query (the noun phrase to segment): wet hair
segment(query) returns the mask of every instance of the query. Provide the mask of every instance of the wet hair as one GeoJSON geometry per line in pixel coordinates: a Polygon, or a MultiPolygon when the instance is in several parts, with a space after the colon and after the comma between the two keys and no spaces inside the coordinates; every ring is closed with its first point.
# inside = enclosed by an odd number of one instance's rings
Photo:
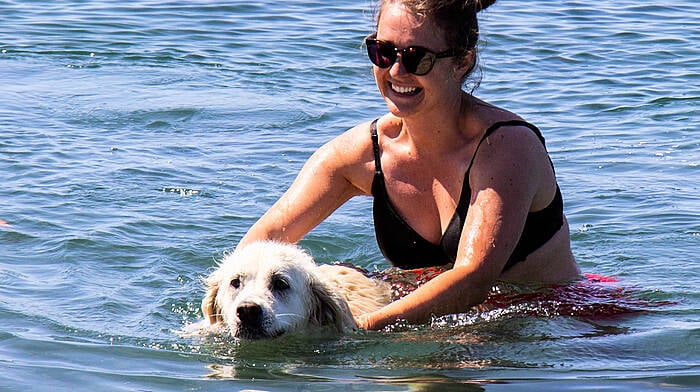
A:
{"type": "MultiPolygon", "coordinates": [[[[473,54],[473,64],[462,80],[464,85],[476,67],[478,56],[479,31],[477,13],[494,4],[497,0],[379,0],[379,6],[376,19],[377,23],[381,17],[381,12],[386,4],[400,3],[412,14],[422,18],[428,18],[441,28],[445,41],[449,48],[464,49],[463,57],[469,54],[473,54]]],[[[477,87],[479,83],[477,79],[474,83],[473,90],[477,87]]]]}

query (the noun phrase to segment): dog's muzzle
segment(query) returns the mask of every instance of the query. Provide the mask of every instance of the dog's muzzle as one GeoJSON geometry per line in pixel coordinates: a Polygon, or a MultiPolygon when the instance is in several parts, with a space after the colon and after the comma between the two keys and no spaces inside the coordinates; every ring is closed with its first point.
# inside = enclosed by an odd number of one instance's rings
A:
{"type": "Polygon", "coordinates": [[[262,309],[259,305],[255,304],[246,303],[239,306],[236,311],[237,316],[241,324],[250,327],[256,327],[260,328],[262,326],[263,314],[262,309]]]}
{"type": "Polygon", "coordinates": [[[236,309],[236,313],[239,320],[238,327],[235,335],[242,338],[251,339],[257,339],[270,337],[270,333],[266,329],[264,325],[264,317],[262,307],[253,303],[243,303],[236,309]]]}

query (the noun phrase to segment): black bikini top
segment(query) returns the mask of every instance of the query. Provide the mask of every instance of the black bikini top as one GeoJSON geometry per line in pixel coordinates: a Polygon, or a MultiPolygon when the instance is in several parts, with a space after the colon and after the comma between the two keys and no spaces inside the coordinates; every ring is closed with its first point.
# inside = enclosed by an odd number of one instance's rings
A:
{"type": "MultiPolygon", "coordinates": [[[[394,266],[407,269],[446,265],[455,262],[460,239],[471,198],[471,190],[469,186],[469,175],[477,152],[484,140],[496,130],[504,126],[525,126],[533,130],[544,145],[545,141],[539,129],[533,125],[524,121],[516,120],[498,122],[489,127],[480,141],[465,174],[460,197],[454,214],[443,235],[439,244],[435,244],[425,239],[406,223],[389,199],[381,166],[376,120],[371,123],[371,134],[374,152],[375,166],[375,173],[372,185],[374,226],[378,245],[383,254],[394,266]]],[[[528,213],[523,232],[503,271],[507,270],[517,263],[525,260],[528,255],[551,239],[563,225],[563,200],[558,184],[555,196],[549,205],[542,210],[528,213]]]]}

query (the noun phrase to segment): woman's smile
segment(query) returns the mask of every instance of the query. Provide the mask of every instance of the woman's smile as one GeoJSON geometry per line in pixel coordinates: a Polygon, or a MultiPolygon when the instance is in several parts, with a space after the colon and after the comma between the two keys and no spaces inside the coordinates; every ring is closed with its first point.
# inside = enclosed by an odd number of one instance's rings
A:
{"type": "Polygon", "coordinates": [[[409,96],[413,96],[417,94],[423,89],[415,86],[409,86],[396,84],[389,81],[389,87],[391,91],[399,95],[409,96]]]}

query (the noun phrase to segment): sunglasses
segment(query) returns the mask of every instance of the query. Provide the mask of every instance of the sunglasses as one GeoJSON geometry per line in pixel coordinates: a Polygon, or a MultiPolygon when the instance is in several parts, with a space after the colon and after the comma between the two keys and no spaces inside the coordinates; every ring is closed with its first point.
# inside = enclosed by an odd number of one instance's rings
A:
{"type": "Polygon", "coordinates": [[[415,46],[399,49],[392,42],[377,40],[374,35],[365,39],[368,55],[372,63],[381,68],[389,68],[395,63],[399,53],[401,53],[401,61],[406,71],[412,74],[420,76],[425,75],[431,71],[436,59],[454,57],[463,51],[456,49],[450,49],[437,53],[423,47],[415,46]]]}

